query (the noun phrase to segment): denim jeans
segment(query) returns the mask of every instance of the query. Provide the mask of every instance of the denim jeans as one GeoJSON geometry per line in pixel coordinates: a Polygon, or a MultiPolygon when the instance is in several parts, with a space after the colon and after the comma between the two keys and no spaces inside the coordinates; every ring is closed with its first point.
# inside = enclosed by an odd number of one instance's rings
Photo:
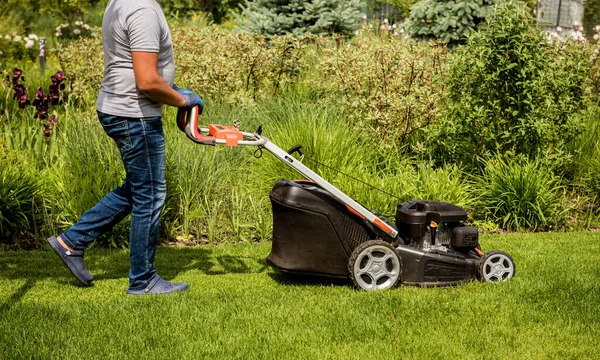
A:
{"type": "Polygon", "coordinates": [[[135,118],[127,118],[98,112],[99,119],[105,131],[115,142],[119,149],[126,174],[125,183],[108,194],[82,216],[78,222],[60,236],[65,243],[76,250],[82,250],[99,236],[107,231],[131,213],[130,238],[130,269],[129,276],[131,289],[145,288],[148,283],[157,274],[153,266],[160,214],[166,197],[165,162],[165,140],[162,125],[161,117],[135,118]]]}

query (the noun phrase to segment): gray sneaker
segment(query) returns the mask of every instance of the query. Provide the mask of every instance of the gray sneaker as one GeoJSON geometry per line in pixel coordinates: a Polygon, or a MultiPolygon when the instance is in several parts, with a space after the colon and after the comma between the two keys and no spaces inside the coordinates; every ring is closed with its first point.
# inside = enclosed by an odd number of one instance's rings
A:
{"type": "Polygon", "coordinates": [[[129,295],[150,295],[167,294],[183,292],[189,290],[189,285],[185,282],[171,283],[161,278],[160,276],[156,275],[149,283],[146,288],[132,289],[128,289],[126,293],[129,295]]]}

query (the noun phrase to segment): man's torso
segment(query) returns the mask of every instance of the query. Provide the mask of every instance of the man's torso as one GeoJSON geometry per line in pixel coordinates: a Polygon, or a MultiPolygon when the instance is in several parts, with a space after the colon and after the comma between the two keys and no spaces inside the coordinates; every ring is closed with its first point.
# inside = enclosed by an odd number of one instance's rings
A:
{"type": "Polygon", "coordinates": [[[105,64],[104,76],[97,103],[97,110],[107,114],[136,118],[158,116],[162,114],[162,105],[150,99],[136,87],[131,51],[158,53],[158,73],[172,86],[174,77],[174,62],[171,38],[167,22],[160,6],[156,0],[110,0],[106,8],[103,20],[102,32],[105,64]]]}

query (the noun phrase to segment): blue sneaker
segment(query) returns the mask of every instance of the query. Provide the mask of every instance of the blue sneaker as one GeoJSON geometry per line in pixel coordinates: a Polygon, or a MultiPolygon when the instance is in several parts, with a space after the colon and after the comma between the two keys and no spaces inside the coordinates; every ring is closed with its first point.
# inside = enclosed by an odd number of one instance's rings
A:
{"type": "Polygon", "coordinates": [[[82,283],[87,286],[91,285],[91,281],[93,280],[93,277],[88,271],[85,267],[83,257],[83,251],[79,250],[70,250],[62,246],[56,237],[53,236],[47,239],[50,245],[55,252],[63,262],[78,280],[82,283]]]}
{"type": "Polygon", "coordinates": [[[163,279],[159,276],[155,274],[155,277],[151,280],[146,288],[134,289],[128,289],[126,293],[129,295],[152,295],[167,294],[183,292],[189,290],[188,284],[184,282],[174,283],[169,282],[163,279]]]}

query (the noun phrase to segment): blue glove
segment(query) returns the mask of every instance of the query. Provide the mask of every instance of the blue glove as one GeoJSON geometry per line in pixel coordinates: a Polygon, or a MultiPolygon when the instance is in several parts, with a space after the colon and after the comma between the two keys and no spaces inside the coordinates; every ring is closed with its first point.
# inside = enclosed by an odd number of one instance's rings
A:
{"type": "Polygon", "coordinates": [[[174,84],[172,88],[182,95],[185,99],[185,105],[181,108],[188,110],[196,106],[199,106],[199,114],[201,114],[204,108],[204,104],[201,98],[189,89],[185,88],[179,88],[174,84]]]}

